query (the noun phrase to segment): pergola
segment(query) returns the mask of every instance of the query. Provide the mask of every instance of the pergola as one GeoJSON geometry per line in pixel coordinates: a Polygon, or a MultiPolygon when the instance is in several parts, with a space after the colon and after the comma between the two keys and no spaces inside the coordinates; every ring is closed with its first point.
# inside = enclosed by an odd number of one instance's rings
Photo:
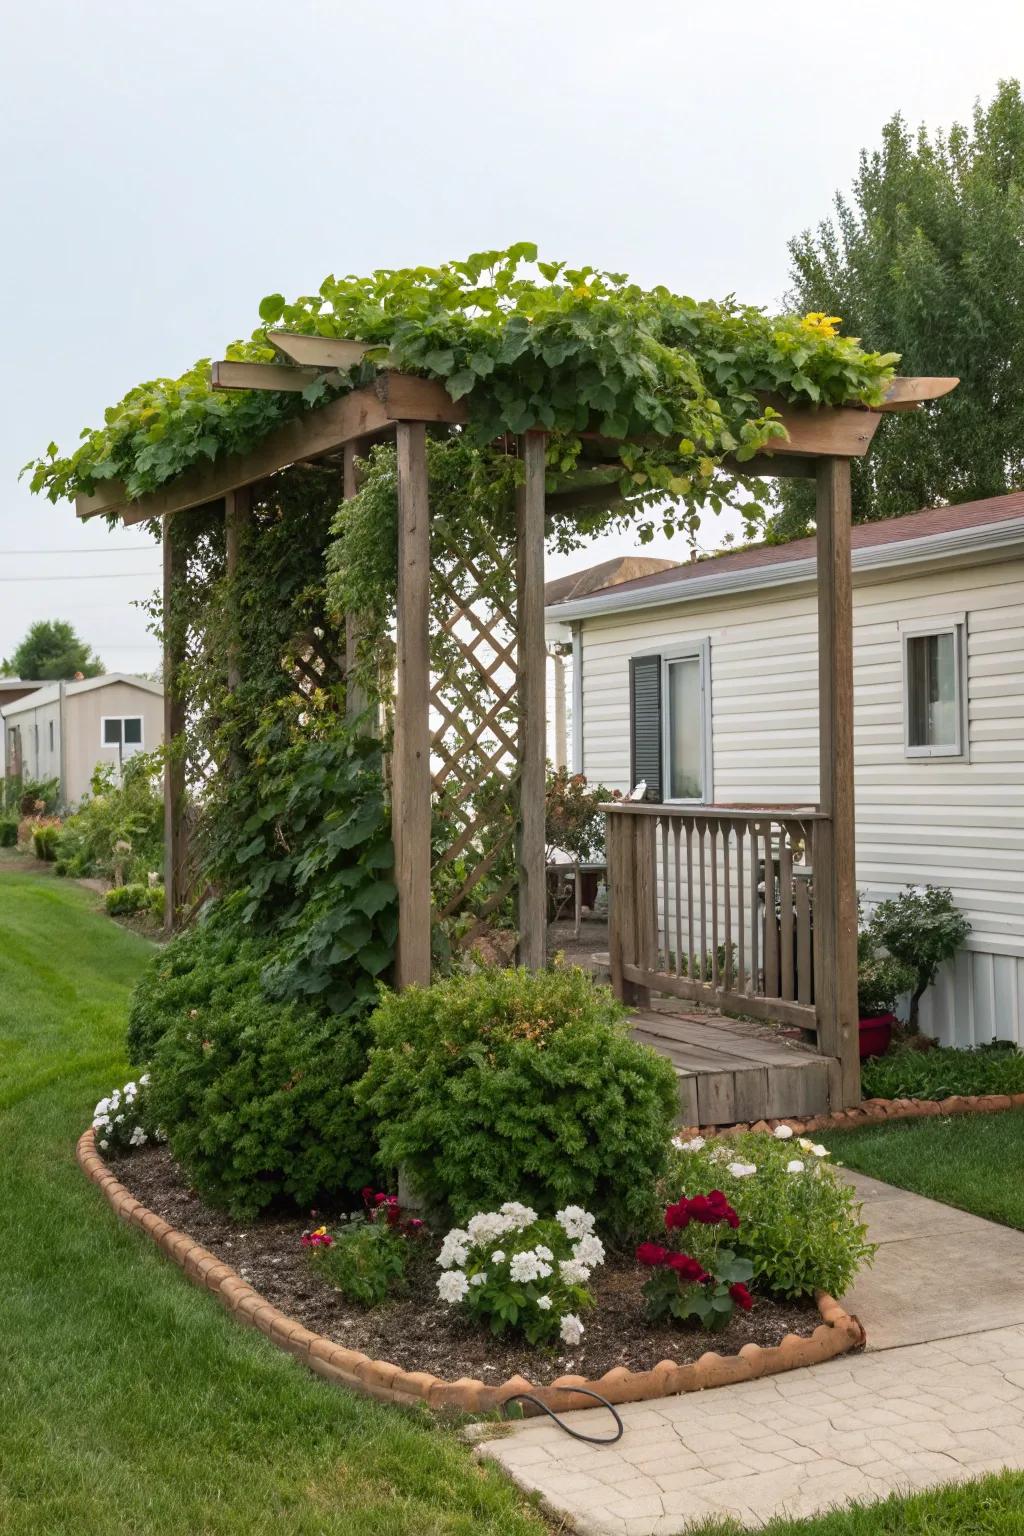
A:
{"type": "MultiPolygon", "coordinates": [[[[273,429],[252,451],[191,468],[153,493],[132,501],[115,482],[76,501],[79,518],[113,514],[126,524],[161,521],[165,612],[184,557],[175,532],[175,516],[192,508],[223,508],[228,572],[233,570],[254,491],[288,468],[316,461],[337,468],[341,496],[352,497],[357,491],[358,462],[373,443],[393,439],[397,450],[398,532],[395,722],[391,779],[395,878],[400,902],[395,984],[427,984],[431,976],[432,873],[431,808],[433,793],[459,772],[458,753],[439,751],[430,713],[438,707],[430,668],[431,530],[426,447],[427,427],[450,431],[469,420],[470,399],[454,402],[439,381],[383,370],[369,386],[352,390],[273,429]]],[[[883,412],[912,409],[953,389],[956,379],[896,378],[881,409],[796,407],[774,399],[787,435],[768,452],[733,467],[743,475],[808,477],[817,483],[820,799],[815,814],[815,1003],[819,1050],[841,1062],[843,1102],[859,1098],[856,984],[857,903],[854,870],[853,704],[850,461],[867,453],[883,412]]],[[[546,515],[619,502],[618,442],[584,432],[584,456],[575,484],[545,497],[545,433],[530,430],[505,445],[522,460],[514,547],[495,553],[514,573],[515,608],[503,615],[514,634],[514,646],[475,624],[487,656],[471,642],[457,642],[496,694],[483,722],[515,764],[509,778],[508,836],[514,832],[520,964],[537,969],[546,961],[544,556],[546,515]],[[519,717],[513,740],[499,722],[509,706],[519,717]],[[502,667],[515,673],[509,688],[495,680],[502,667]]],[[[276,363],[218,362],[211,369],[214,389],[301,391],[322,378],[331,383],[360,361],[370,344],[278,331],[268,336],[282,360],[276,363]]],[[[184,770],[172,753],[165,772],[166,908],[172,923],[181,907],[185,864],[184,770]]],[[[609,856],[621,862],[611,879],[620,922],[635,938],[648,920],[649,895],[640,876],[622,869],[621,860],[638,858],[641,843],[617,836],[609,856]]],[[[185,704],[172,686],[180,659],[171,634],[165,659],[165,740],[171,744],[186,728],[185,704]]],[[[467,730],[448,704],[446,724],[478,745],[481,732],[467,730]]],[[[456,843],[469,847],[480,828],[468,812],[456,843]]],[[[229,681],[237,682],[246,664],[243,654],[230,657],[229,681]]],[[[629,997],[631,983],[618,966],[619,992],[629,997]]]]}

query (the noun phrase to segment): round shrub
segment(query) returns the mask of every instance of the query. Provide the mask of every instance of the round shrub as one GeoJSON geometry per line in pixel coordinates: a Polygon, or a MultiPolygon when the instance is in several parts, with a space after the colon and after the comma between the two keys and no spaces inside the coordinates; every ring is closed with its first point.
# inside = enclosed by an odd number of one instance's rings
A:
{"type": "Polygon", "coordinates": [[[372,1172],[373,1139],[353,1102],[351,1086],[365,1066],[366,1032],[343,1015],[325,1017],[300,1004],[267,1003],[255,985],[237,994],[232,1004],[194,1021],[188,1014],[163,1034],[154,1054],[149,1098],[152,1116],[166,1134],[172,1150],[200,1192],[241,1219],[248,1219],[273,1201],[285,1198],[305,1208],[327,1196],[334,1198],[365,1185],[372,1172]]]}
{"type": "Polygon", "coordinates": [[[748,1132],[719,1142],[697,1137],[687,1143],[674,1142],[665,1192],[672,1199],[721,1189],[740,1220],[731,1245],[753,1264],[753,1280],[763,1289],[785,1298],[812,1295],[819,1289],[841,1298],[864,1263],[871,1261],[876,1247],[866,1241],[867,1228],[859,1219],[860,1210],[853,1189],[841,1180],[827,1161],[827,1149],[810,1139],[748,1132]]]}
{"type": "Polygon", "coordinates": [[[586,972],[572,968],[534,974],[521,970],[488,970],[396,994],[385,992],[370,1022],[373,1036],[370,1066],[356,1094],[375,1119],[383,1167],[402,1169],[424,1200],[463,1222],[478,1210],[495,1210],[510,1198],[526,1201],[545,1216],[568,1204],[584,1204],[608,1233],[628,1237],[648,1221],[678,1108],[675,1073],[667,1061],[629,1038],[624,1012],[608,989],[595,987],[586,972]]]}
{"type": "Polygon", "coordinates": [[[134,914],[149,907],[149,892],[148,887],[140,883],[132,883],[127,885],[114,887],[105,893],[105,908],[109,915],[123,915],[134,914]]]}
{"type": "Polygon", "coordinates": [[[16,846],[18,835],[18,822],[16,818],[5,816],[0,818],[0,847],[7,848],[16,846]]]}

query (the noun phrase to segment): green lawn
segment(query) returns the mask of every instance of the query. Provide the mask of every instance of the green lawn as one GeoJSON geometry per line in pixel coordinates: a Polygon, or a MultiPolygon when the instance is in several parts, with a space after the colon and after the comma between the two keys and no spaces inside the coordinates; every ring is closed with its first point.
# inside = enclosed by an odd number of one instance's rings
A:
{"type": "Polygon", "coordinates": [[[122,1038],[126,1001],[151,946],[96,912],[95,898],[75,885],[14,869],[9,859],[0,864],[0,1461],[0,1528],[6,1536],[254,1536],[271,1532],[319,1536],[539,1536],[547,1527],[497,1471],[481,1471],[461,1444],[429,1422],[331,1388],[226,1316],[213,1299],[190,1286],[140,1234],[123,1229],[73,1163],[73,1146],[97,1098],[124,1077],[122,1038]]]}
{"type": "MultiPolygon", "coordinates": [[[[760,1528],[759,1536],[1019,1536],[1024,1530],[1024,1477],[1014,1474],[1002,1474],[964,1485],[903,1498],[893,1497],[883,1502],[809,1520],[777,1519],[760,1528]]],[[[744,1528],[730,1522],[705,1525],[690,1531],[689,1536],[740,1536],[744,1528]]]]}
{"type": "Polygon", "coordinates": [[[1009,1111],[1000,1113],[897,1121],[847,1132],[827,1132],[821,1136],[837,1160],[854,1169],[906,1189],[1024,1231],[1024,1112],[1009,1111]]]}

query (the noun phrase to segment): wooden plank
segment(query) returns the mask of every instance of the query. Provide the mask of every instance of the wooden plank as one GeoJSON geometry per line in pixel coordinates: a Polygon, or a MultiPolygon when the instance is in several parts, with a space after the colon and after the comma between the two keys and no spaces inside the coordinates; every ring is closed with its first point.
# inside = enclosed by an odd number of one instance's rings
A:
{"type": "Polygon", "coordinates": [[[267,340],[279,354],[293,363],[312,366],[320,373],[327,368],[338,368],[347,370],[359,364],[368,350],[388,343],[372,343],[339,338],[303,334],[284,331],[268,331],[267,340]]]}
{"type": "Polygon", "coordinates": [[[670,932],[669,871],[668,841],[669,835],[669,818],[663,816],[660,820],[662,860],[662,917],[663,951],[659,968],[675,971],[675,967],[672,955],[670,932]]]}
{"type": "Polygon", "coordinates": [[[724,819],[719,824],[722,830],[724,914],[724,986],[726,991],[734,991],[735,985],[733,955],[731,877],[730,854],[730,841],[732,826],[730,821],[724,819]]]}
{"type": "Polygon", "coordinates": [[[737,920],[738,942],[738,974],[735,982],[736,990],[743,992],[747,990],[748,984],[746,973],[745,915],[744,910],[745,893],[744,884],[744,845],[747,827],[745,821],[736,824],[737,848],[737,920]]]}
{"type": "Polygon", "coordinates": [[[828,1086],[827,1065],[824,1058],[818,1058],[807,1068],[785,1067],[771,1067],[767,1068],[768,1082],[769,1116],[773,1118],[824,1113],[828,1107],[828,1086]]]}
{"type": "Polygon", "coordinates": [[[761,828],[765,848],[764,871],[764,993],[766,997],[774,999],[779,997],[779,960],[778,921],[776,913],[776,882],[772,841],[772,822],[766,819],[761,828]]]}
{"type": "Polygon", "coordinates": [[[787,1001],[795,998],[794,978],[794,905],[792,849],[790,843],[788,827],[782,824],[779,833],[780,866],[779,881],[780,921],[780,996],[787,1001]]]}
{"type": "Polygon", "coordinates": [[[956,388],[960,381],[957,377],[934,377],[920,376],[916,377],[896,376],[891,382],[882,405],[876,408],[883,412],[901,411],[915,408],[925,401],[943,397],[956,388]]]}
{"type": "Polygon", "coordinates": [[[697,1093],[697,1080],[695,1076],[678,1073],[677,1078],[680,1108],[680,1124],[688,1126],[697,1126],[699,1122],[699,1117],[697,1093]]]}
{"type": "Polygon", "coordinates": [[[737,1072],[734,1079],[734,1108],[736,1121],[751,1123],[766,1118],[771,1114],[768,1085],[768,1067],[760,1070],[737,1072]]]}
{"type": "MultiPolygon", "coordinates": [[[[655,821],[634,822],[633,884],[635,907],[634,921],[637,963],[648,976],[656,972],[657,912],[655,821]]],[[[649,1002],[649,982],[645,986],[646,998],[638,991],[634,1000],[640,1007],[649,1002]]]]}
{"type": "Polygon", "coordinates": [[[675,929],[675,958],[674,971],[677,976],[683,975],[682,898],[681,867],[681,841],[682,825],[679,817],[675,815],[672,819],[674,866],[675,929]]]}
{"type": "Polygon", "coordinates": [[[393,837],[395,852],[395,878],[399,900],[399,927],[395,969],[396,986],[429,985],[431,977],[431,896],[430,881],[431,835],[429,680],[429,588],[430,566],[429,510],[425,433],[423,424],[401,424],[397,432],[398,504],[398,550],[396,684],[393,771],[393,837]]]}
{"type": "Polygon", "coordinates": [[[850,469],[847,462],[832,457],[819,463],[817,483],[817,540],[820,804],[828,821],[815,826],[815,973],[819,1051],[841,1061],[843,1108],[860,1100],[859,1037],[857,1007],[857,904],[854,791],[853,650],[850,469]]]}
{"type": "MultiPolygon", "coordinates": [[[[802,1053],[783,1042],[770,1037],[737,1033],[727,1019],[708,1018],[705,1023],[660,1011],[638,1015],[641,1025],[648,1033],[657,1034],[681,1046],[691,1046],[703,1051],[710,1051],[741,1060],[761,1064],[791,1064],[802,1053]]],[[[819,1059],[812,1051],[806,1050],[806,1060],[813,1063],[819,1059]]]]}
{"type": "Polygon", "coordinates": [[[218,391],[249,390],[266,390],[284,392],[300,392],[312,384],[331,377],[318,368],[304,368],[285,365],[222,360],[211,363],[211,387],[218,391]]]}
{"type": "Polygon", "coordinates": [[[162,570],[163,574],[162,617],[164,640],[163,676],[164,682],[163,712],[164,762],[164,839],[165,929],[169,934],[174,931],[185,896],[186,829],[185,824],[185,763],[182,739],[186,724],[185,704],[177,689],[178,672],[184,658],[184,635],[173,619],[173,595],[186,573],[186,552],[180,537],[173,537],[169,521],[165,520],[162,529],[162,570]]]}
{"type": "MultiPolygon", "coordinates": [[[[719,1012],[742,1018],[747,1017],[791,1025],[803,1030],[816,1031],[817,1023],[814,1008],[776,998],[714,991],[710,983],[693,982],[686,977],[679,977],[623,963],[623,981],[640,983],[648,991],[653,990],[715,1007],[719,1012]]],[[[642,999],[627,997],[627,1001],[634,1001],[637,1006],[648,1006],[642,999]]]]}
{"type": "Polygon", "coordinates": [[[697,1079],[697,1089],[699,1122],[702,1126],[732,1124],[736,1119],[735,1075],[730,1072],[700,1074],[697,1079]]]}
{"type": "Polygon", "coordinates": [[[228,455],[185,471],[160,489],[130,502],[121,482],[111,482],[95,495],[76,497],[77,514],[82,519],[102,514],[118,514],[128,526],[220,499],[229,491],[255,483],[284,468],[342,449],[345,445],[392,431],[396,419],[459,423],[466,419],[465,406],[452,402],[441,384],[429,380],[401,375],[382,375],[373,385],[352,392],[278,426],[246,454],[228,455]]]}
{"type": "Polygon", "coordinates": [[[880,412],[850,407],[819,407],[794,405],[770,394],[759,394],[760,402],[779,411],[788,436],[785,441],[775,440],[763,451],[770,456],[778,455],[860,457],[867,453],[881,419],[880,412]]]}
{"type": "Polygon", "coordinates": [[[813,986],[811,944],[811,912],[809,880],[806,876],[799,875],[794,878],[794,895],[796,911],[796,927],[797,999],[800,1003],[813,1004],[813,986]]]}
{"type": "Polygon", "coordinates": [[[693,864],[693,852],[692,847],[693,823],[691,819],[685,819],[686,849],[687,889],[688,959],[687,975],[692,979],[696,980],[694,935],[693,864]]]}
{"type": "Polygon", "coordinates": [[[606,852],[608,860],[609,930],[609,968],[611,985],[616,996],[623,1001],[626,997],[626,985],[623,975],[623,963],[626,956],[632,961],[634,957],[629,948],[632,906],[629,893],[627,859],[632,836],[630,823],[606,812],[606,852]]]}
{"type": "Polygon", "coordinates": [[[713,821],[709,823],[710,845],[711,918],[711,975],[712,983],[716,991],[722,986],[719,959],[719,939],[718,920],[719,912],[718,889],[718,844],[719,822],[713,821]]]}
{"type": "Polygon", "coordinates": [[[758,844],[758,824],[752,820],[749,824],[751,844],[750,871],[750,891],[751,959],[749,988],[745,989],[752,998],[760,993],[759,927],[760,917],[758,866],[759,861],[758,844]]]}
{"type": "Polygon", "coordinates": [[[534,972],[544,968],[546,961],[546,862],[545,855],[546,655],[544,633],[544,496],[546,435],[529,431],[519,440],[525,479],[516,494],[517,555],[516,562],[517,685],[519,720],[518,892],[519,963],[534,972]]]}

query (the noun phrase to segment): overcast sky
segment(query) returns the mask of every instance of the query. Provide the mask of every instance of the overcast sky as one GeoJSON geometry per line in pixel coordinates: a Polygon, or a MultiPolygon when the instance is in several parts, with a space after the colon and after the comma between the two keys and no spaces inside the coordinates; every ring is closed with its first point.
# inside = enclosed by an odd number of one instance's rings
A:
{"type": "MultiPolygon", "coordinates": [[[[254,0],[177,0],[158,6],[109,0],[28,0],[4,6],[5,82],[0,114],[0,194],[7,370],[0,414],[0,656],[8,655],[35,618],[69,618],[113,670],[151,670],[159,658],[133,603],[158,582],[158,552],[138,531],[77,524],[72,508],[31,497],[17,470],[54,438],[64,450],[135,382],[182,369],[252,330],[263,294],[314,292],[325,274],[434,262],[522,239],[537,240],[543,255],[618,270],[699,298],[735,293],[747,302],[778,306],[787,286],[786,239],[823,217],[892,112],[935,126],[968,116],[975,98],[1024,68],[1024,12],[1006,0],[829,6],[818,0],[733,0],[726,6],[525,0],[502,8],[475,0],[434,0],[430,6],[254,0]]],[[[570,559],[570,569],[630,548],[617,538],[570,559]]],[[[700,542],[713,549],[730,520],[708,520],[700,542]]]]}

